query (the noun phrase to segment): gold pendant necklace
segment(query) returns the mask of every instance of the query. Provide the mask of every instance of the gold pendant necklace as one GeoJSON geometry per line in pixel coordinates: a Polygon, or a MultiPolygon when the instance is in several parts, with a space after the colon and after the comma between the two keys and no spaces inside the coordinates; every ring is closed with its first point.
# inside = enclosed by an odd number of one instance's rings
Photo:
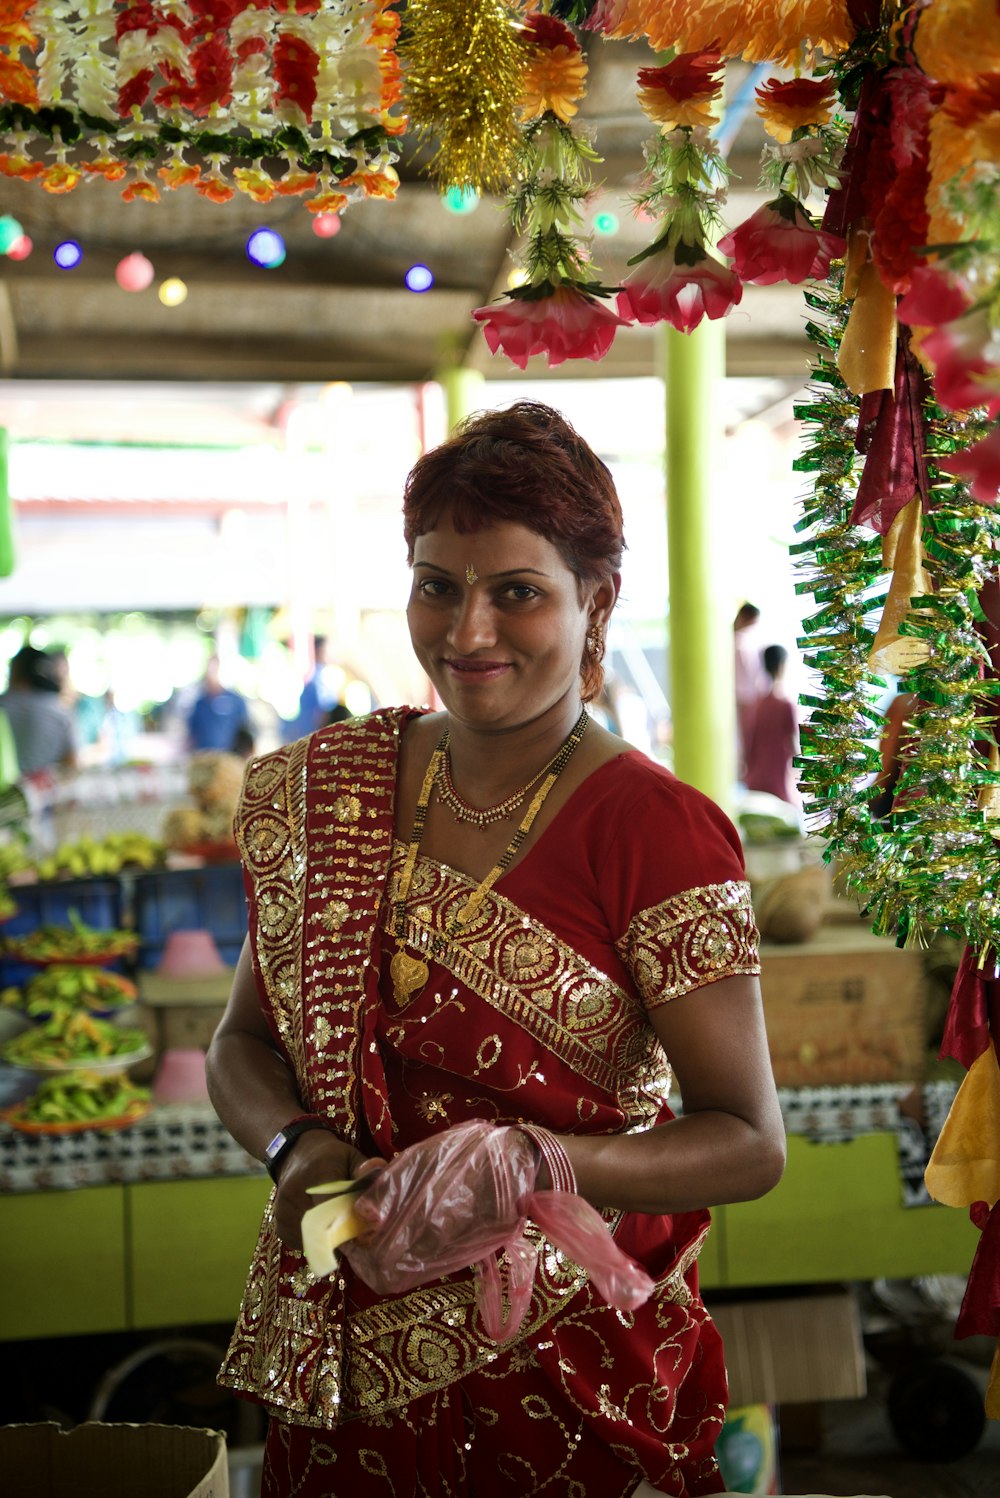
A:
{"type": "MultiPolygon", "coordinates": [[[[439,782],[440,769],[447,748],[448,734],[447,728],[430,759],[419,794],[410,841],[395,896],[391,934],[396,940],[396,951],[391,958],[389,971],[396,1005],[404,1009],[422,990],[429,979],[429,964],[425,959],[407,952],[404,934],[405,912],[432,795],[439,782]]],[[[585,708],[570,734],[552,760],[539,774],[545,776],[507,848],[493,867],[451,919],[443,935],[431,943],[430,952],[434,958],[444,954],[456,932],[473,920],[493,886],[506,870],[528,833],[544,801],[582,739],[590,720],[585,708]]]]}

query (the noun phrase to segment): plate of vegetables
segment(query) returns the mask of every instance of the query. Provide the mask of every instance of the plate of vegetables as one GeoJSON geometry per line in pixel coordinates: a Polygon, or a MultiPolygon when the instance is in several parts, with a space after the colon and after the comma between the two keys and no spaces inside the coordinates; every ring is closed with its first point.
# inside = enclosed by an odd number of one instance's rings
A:
{"type": "Polygon", "coordinates": [[[149,1090],[135,1085],[125,1076],[103,1076],[92,1071],[76,1071],[45,1079],[33,1095],[0,1113],[0,1117],[13,1128],[23,1133],[41,1135],[60,1135],[91,1131],[112,1131],[127,1128],[148,1114],[151,1107],[149,1090]]]}
{"type": "Polygon", "coordinates": [[[46,924],[33,931],[5,938],[3,946],[7,955],[34,966],[65,965],[98,965],[126,956],[134,955],[138,947],[138,936],[132,931],[91,928],[84,922],[76,910],[68,911],[69,926],[46,924]]]}
{"type": "Polygon", "coordinates": [[[0,1005],[14,1009],[36,1020],[46,1019],[61,1009],[84,1010],[100,1017],[107,1017],[135,1003],[139,997],[136,985],[122,975],[93,966],[54,964],[43,969],[22,987],[10,987],[0,990],[0,1005]]]}
{"type": "Polygon", "coordinates": [[[85,1012],[59,1010],[45,1021],[5,1042],[0,1048],[0,1059],[24,1069],[42,1072],[68,1072],[82,1068],[99,1074],[118,1073],[152,1055],[152,1048],[144,1032],[136,1028],[121,1027],[85,1012]]]}

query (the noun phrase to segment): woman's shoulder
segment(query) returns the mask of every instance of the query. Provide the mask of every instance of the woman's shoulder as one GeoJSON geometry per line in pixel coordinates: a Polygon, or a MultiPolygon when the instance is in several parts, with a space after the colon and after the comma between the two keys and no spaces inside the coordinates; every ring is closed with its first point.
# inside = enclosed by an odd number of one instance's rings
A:
{"type": "Polygon", "coordinates": [[[651,758],[648,754],[622,741],[621,751],[598,768],[585,784],[588,790],[587,802],[590,807],[600,807],[601,815],[606,815],[610,804],[616,803],[622,814],[641,812],[660,818],[665,817],[728,819],[720,807],[700,790],[679,778],[669,767],[651,758]]]}
{"type": "Polygon", "coordinates": [[[582,798],[579,827],[590,862],[603,882],[610,881],[624,897],[624,908],[639,909],[686,889],[745,877],[740,836],[726,812],[704,793],[677,777],[674,772],[637,749],[628,749],[597,770],[582,798]]]}

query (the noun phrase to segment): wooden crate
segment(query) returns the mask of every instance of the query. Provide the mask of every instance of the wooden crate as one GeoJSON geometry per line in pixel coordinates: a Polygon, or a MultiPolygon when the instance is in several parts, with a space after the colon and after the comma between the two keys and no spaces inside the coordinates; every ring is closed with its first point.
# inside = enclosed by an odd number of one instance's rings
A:
{"type": "Polygon", "coordinates": [[[898,949],[891,940],[876,936],[859,924],[823,926],[809,942],[799,945],[761,945],[761,982],[771,1058],[778,1086],[789,1087],[916,1081],[923,1076],[927,1052],[925,976],[921,951],[898,949]]]}

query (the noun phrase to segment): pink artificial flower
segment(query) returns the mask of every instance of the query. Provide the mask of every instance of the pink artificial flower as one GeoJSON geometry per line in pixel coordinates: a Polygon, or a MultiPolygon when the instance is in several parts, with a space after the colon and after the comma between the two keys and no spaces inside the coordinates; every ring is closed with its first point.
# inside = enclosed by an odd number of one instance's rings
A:
{"type": "Polygon", "coordinates": [[[617,329],[625,323],[604,302],[569,282],[542,296],[514,292],[509,296],[473,311],[472,317],[483,325],[484,335],[492,353],[501,349],[512,362],[523,370],[530,356],[545,353],[550,367],[575,358],[602,359],[609,350],[617,329]]]}
{"type": "Polygon", "coordinates": [[[1000,492],[1000,427],[994,427],[990,434],[970,448],[955,453],[948,458],[940,457],[936,460],[938,467],[948,472],[968,479],[973,498],[984,504],[994,504],[1000,492]]]}
{"type": "Polygon", "coordinates": [[[690,333],[704,318],[715,319],[726,316],[741,299],[742,285],[734,272],[700,247],[681,244],[672,250],[657,251],[641,259],[619,292],[617,306],[621,318],[646,325],[667,321],[682,333],[690,333]]]}
{"type": "Polygon", "coordinates": [[[961,280],[938,266],[921,266],[912,271],[909,291],[897,302],[897,317],[911,327],[938,327],[961,316],[970,304],[972,296],[961,280]]]}
{"type": "Polygon", "coordinates": [[[743,282],[766,285],[782,281],[797,284],[808,278],[822,279],[827,275],[831,259],[842,256],[847,248],[843,238],[817,228],[800,202],[790,194],[784,192],[763,206],[746,221],[719,241],[718,249],[733,260],[735,272],[743,282]]]}
{"type": "Polygon", "coordinates": [[[985,406],[991,419],[1000,415],[1000,367],[991,355],[992,334],[986,309],[981,307],[932,329],[919,339],[920,351],[933,370],[934,395],[941,406],[948,410],[963,411],[985,406]]]}

